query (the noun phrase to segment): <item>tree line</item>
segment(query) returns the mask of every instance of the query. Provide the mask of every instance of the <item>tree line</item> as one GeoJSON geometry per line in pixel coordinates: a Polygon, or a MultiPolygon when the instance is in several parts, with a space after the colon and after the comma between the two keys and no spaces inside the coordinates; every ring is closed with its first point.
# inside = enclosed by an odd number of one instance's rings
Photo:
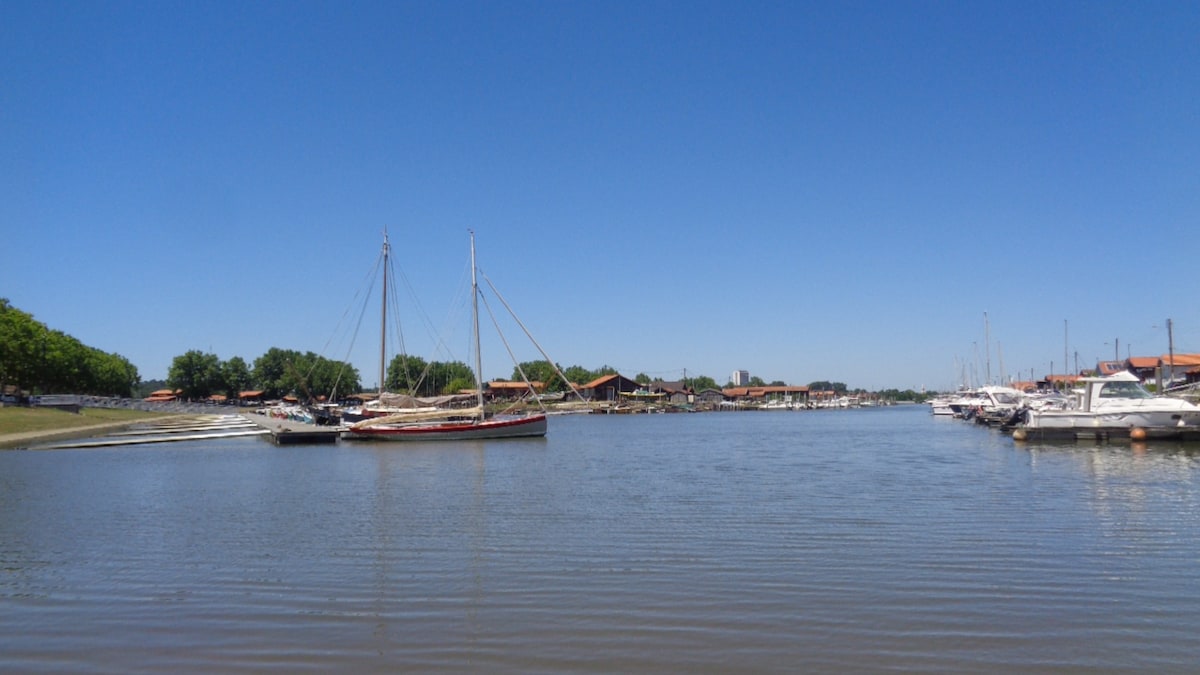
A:
{"type": "Polygon", "coordinates": [[[16,309],[6,298],[0,298],[0,387],[13,386],[32,395],[66,393],[125,397],[132,396],[140,380],[136,367],[122,356],[87,346],[75,338],[35,320],[32,314],[16,309]]]}
{"type": "Polygon", "coordinates": [[[360,391],[359,373],[352,365],[320,356],[314,353],[273,347],[249,364],[239,355],[223,361],[215,354],[192,350],[174,358],[169,368],[166,384],[184,399],[199,400],[220,394],[235,399],[243,391],[261,391],[264,398],[274,399],[292,394],[304,400],[341,398],[360,391]]]}

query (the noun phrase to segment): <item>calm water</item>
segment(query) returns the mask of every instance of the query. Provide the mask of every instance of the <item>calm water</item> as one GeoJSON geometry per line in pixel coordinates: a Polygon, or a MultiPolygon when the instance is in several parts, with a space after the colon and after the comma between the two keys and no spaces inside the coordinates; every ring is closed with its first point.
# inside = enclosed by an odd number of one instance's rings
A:
{"type": "Polygon", "coordinates": [[[483,443],[278,448],[257,439],[89,450],[0,452],[0,671],[9,672],[560,672],[1031,671],[1197,671],[1200,661],[1200,448],[1177,446],[1017,445],[1001,435],[913,407],[878,410],[552,418],[548,439],[483,443]]]}

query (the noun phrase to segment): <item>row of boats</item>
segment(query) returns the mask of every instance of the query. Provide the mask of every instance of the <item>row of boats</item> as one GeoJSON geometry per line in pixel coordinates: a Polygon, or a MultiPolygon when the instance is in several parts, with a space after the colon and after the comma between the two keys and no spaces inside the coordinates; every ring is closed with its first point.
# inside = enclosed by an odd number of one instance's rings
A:
{"type": "Polygon", "coordinates": [[[1183,398],[1155,395],[1146,390],[1136,376],[1125,371],[1108,376],[1080,378],[1071,392],[1045,391],[1027,393],[1013,388],[989,386],[959,392],[929,400],[933,415],[959,417],[1011,431],[1016,439],[1084,438],[1091,437],[1168,438],[1200,438],[1200,407],[1183,398]]]}

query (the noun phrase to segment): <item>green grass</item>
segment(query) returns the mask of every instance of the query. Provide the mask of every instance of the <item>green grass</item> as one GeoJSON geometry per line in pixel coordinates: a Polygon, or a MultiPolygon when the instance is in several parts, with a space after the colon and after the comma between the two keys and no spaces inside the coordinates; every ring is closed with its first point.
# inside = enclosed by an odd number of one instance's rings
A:
{"type": "Polygon", "coordinates": [[[15,407],[0,407],[0,435],[45,431],[62,430],[115,422],[133,421],[164,416],[167,413],[159,413],[120,409],[86,408],[77,414],[51,409],[15,407]]]}

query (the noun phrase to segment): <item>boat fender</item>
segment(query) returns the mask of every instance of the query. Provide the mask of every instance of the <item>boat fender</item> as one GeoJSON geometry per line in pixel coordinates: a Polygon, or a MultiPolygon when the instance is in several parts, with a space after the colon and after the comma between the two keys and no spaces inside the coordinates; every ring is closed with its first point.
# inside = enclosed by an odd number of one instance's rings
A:
{"type": "Polygon", "coordinates": [[[1018,441],[1022,441],[1026,440],[1027,436],[1027,430],[1023,428],[1018,428],[1013,431],[1012,435],[1013,439],[1018,441]]]}
{"type": "Polygon", "coordinates": [[[1130,439],[1134,441],[1142,441],[1146,439],[1147,434],[1145,429],[1140,427],[1133,427],[1130,431],[1130,439]]]}

